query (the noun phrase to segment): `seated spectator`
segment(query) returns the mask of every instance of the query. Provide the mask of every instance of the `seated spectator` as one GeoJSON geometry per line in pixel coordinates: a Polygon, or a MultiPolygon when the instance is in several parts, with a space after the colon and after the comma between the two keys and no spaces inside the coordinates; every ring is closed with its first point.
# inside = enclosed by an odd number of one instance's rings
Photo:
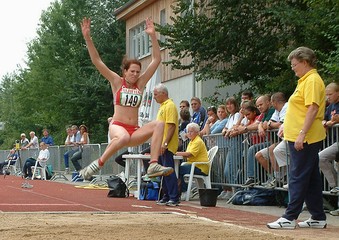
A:
{"type": "Polygon", "coordinates": [[[286,180],[287,168],[286,170],[287,164],[287,159],[289,155],[287,148],[287,143],[284,139],[279,143],[275,143],[268,147],[263,149],[256,153],[256,158],[258,161],[268,173],[268,181],[262,184],[266,188],[273,188],[277,185],[281,187],[285,186],[287,179],[286,180]],[[269,166],[269,161],[271,164],[271,169],[269,166]]]}
{"type": "Polygon", "coordinates": [[[42,167],[46,166],[48,160],[50,156],[50,154],[48,148],[47,149],[48,145],[44,142],[41,142],[40,145],[40,149],[39,154],[37,159],[32,158],[28,158],[25,162],[23,168],[23,173],[25,178],[27,179],[31,179],[32,177],[32,170],[31,168],[35,166],[36,161],[38,161],[38,167],[42,167]]]}
{"type": "Polygon", "coordinates": [[[207,108],[207,115],[208,117],[205,123],[203,128],[200,132],[199,135],[201,136],[209,134],[210,128],[217,122],[218,118],[217,111],[216,107],[212,106],[207,108]]]}
{"type": "Polygon", "coordinates": [[[338,115],[339,113],[339,86],[337,83],[333,82],[333,83],[328,84],[325,89],[327,100],[329,104],[326,109],[326,110],[323,122],[324,127],[331,127],[335,124],[339,122],[336,121],[335,115],[338,115]]]}
{"type": "MultiPolygon", "coordinates": [[[[243,187],[247,187],[252,186],[256,184],[255,174],[255,153],[261,149],[269,146],[269,141],[268,143],[266,135],[267,123],[271,118],[275,110],[271,105],[271,97],[268,95],[262,95],[257,99],[256,104],[257,108],[260,112],[260,114],[252,124],[247,125],[243,126],[239,126],[240,134],[248,131],[252,131],[249,136],[248,140],[251,140],[251,145],[248,149],[246,159],[247,160],[246,169],[247,180],[243,185],[243,187]],[[257,133],[253,133],[253,131],[257,131],[257,133]]],[[[251,114],[251,112],[247,112],[247,114],[251,114]]],[[[249,108],[246,109],[249,110],[249,108]]]]}
{"type": "Polygon", "coordinates": [[[76,171],[79,172],[82,168],[80,164],[79,165],[79,160],[82,159],[83,146],[90,143],[87,126],[83,125],[80,125],[79,130],[80,128],[80,140],[74,143],[75,144],[73,145],[78,147],[78,150],[74,152],[75,153],[71,156],[71,160],[74,166],[76,171]]]}
{"type": "Polygon", "coordinates": [[[20,149],[37,149],[39,146],[39,144],[37,136],[36,136],[34,131],[31,131],[30,134],[30,139],[29,143],[25,146],[20,149]]]}
{"type": "MultiPolygon", "coordinates": [[[[275,183],[279,183],[280,185],[284,185],[286,180],[286,169],[280,168],[287,165],[286,164],[282,165],[278,163],[286,162],[286,159],[280,159],[281,151],[286,151],[286,146],[285,142],[278,146],[278,143],[275,143],[266,148],[262,149],[255,154],[255,157],[258,161],[268,173],[268,179],[266,183],[263,183],[263,185],[269,188],[275,187],[275,183]],[[278,158],[276,162],[275,160],[274,153],[273,153],[276,146],[279,147],[276,151],[278,158]],[[273,176],[271,170],[268,166],[270,161],[273,169],[273,176]]],[[[286,101],[285,95],[281,92],[277,92],[272,95],[271,100],[272,105],[275,110],[271,118],[268,122],[263,122],[263,129],[271,130],[274,129],[279,129],[282,124],[283,124],[286,112],[287,106],[288,105],[286,101]]],[[[278,136],[282,138],[282,128],[279,132],[278,136]]],[[[286,157],[286,153],[282,155],[286,157]]],[[[263,133],[261,136],[265,136],[263,133]]]]}
{"type": "Polygon", "coordinates": [[[339,192],[339,188],[337,184],[337,173],[334,167],[334,161],[339,148],[337,141],[330,146],[319,152],[319,166],[325,177],[328,182],[330,189],[330,193],[331,193],[335,194],[339,192]]]}
{"type": "MultiPolygon", "coordinates": [[[[334,134],[329,134],[332,131],[328,131],[328,136],[331,135],[329,139],[333,139],[333,144],[322,150],[319,154],[319,166],[329,184],[331,194],[332,193],[339,193],[339,188],[337,185],[337,173],[334,167],[334,162],[337,153],[339,149],[337,137],[334,130],[334,134]]],[[[339,85],[336,83],[331,83],[326,86],[325,90],[329,105],[326,110],[323,122],[324,127],[329,128],[338,123],[339,123],[339,85]]]]}
{"type": "Polygon", "coordinates": [[[15,149],[11,149],[8,155],[6,160],[5,161],[0,163],[0,175],[4,174],[3,169],[3,167],[8,165],[8,164],[10,160],[10,165],[14,165],[15,164],[18,157],[18,154],[17,154],[15,149]]]}
{"type": "MultiPolygon", "coordinates": [[[[200,128],[198,124],[194,123],[189,123],[187,126],[187,135],[190,141],[185,152],[177,152],[176,155],[181,156],[187,158],[187,162],[182,164],[179,169],[179,183],[181,187],[181,191],[182,193],[181,198],[182,200],[186,198],[187,190],[187,184],[184,180],[184,175],[190,173],[191,169],[191,162],[208,162],[208,155],[207,150],[205,144],[199,135],[200,128]]],[[[199,164],[195,167],[194,174],[207,176],[209,171],[209,166],[206,164],[199,165],[199,164]]]]}
{"type": "Polygon", "coordinates": [[[49,135],[49,131],[47,129],[43,129],[43,137],[41,138],[41,142],[43,142],[47,144],[49,146],[50,146],[54,145],[54,141],[52,137],[52,136],[49,135]]]}
{"type": "Polygon", "coordinates": [[[21,149],[26,147],[29,143],[29,141],[26,137],[25,133],[23,133],[19,136],[21,137],[20,142],[21,149]]]}

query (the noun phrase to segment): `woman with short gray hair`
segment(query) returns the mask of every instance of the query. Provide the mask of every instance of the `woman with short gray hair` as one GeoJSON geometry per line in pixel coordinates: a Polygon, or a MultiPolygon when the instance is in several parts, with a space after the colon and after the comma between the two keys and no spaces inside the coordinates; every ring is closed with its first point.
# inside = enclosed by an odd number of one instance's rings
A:
{"type": "Polygon", "coordinates": [[[299,47],[291,52],[288,57],[292,69],[299,78],[296,89],[288,101],[288,106],[284,123],[284,138],[288,143],[290,154],[289,183],[289,203],[285,212],[281,218],[274,222],[266,224],[268,227],[274,229],[293,229],[297,226],[295,221],[299,216],[302,210],[304,201],[311,216],[308,220],[297,223],[300,228],[327,228],[326,217],[323,209],[322,186],[322,181],[319,170],[319,158],[318,153],[322,146],[322,142],[326,135],[322,122],[325,110],[325,86],[323,81],[315,68],[316,64],[316,57],[313,50],[306,47],[299,47]]]}

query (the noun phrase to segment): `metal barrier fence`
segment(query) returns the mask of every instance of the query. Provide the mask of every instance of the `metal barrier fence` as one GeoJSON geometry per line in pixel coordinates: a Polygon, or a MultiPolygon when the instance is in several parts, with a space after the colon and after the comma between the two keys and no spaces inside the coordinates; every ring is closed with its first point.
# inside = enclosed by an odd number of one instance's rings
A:
{"type": "MultiPolygon", "coordinates": [[[[131,148],[125,148],[120,150],[111,157],[100,171],[100,175],[116,175],[125,169],[114,161],[116,157],[127,150],[131,153],[139,153],[150,145],[146,143],[140,146],[131,148]]],[[[90,164],[94,160],[99,158],[104,151],[108,145],[108,143],[103,143],[101,144],[87,144],[82,147],[82,159],[79,160],[80,166],[84,167],[90,164]]],[[[64,171],[65,167],[64,154],[73,147],[70,146],[61,145],[57,146],[49,146],[50,158],[48,164],[52,165],[52,169],[55,171],[64,171]]],[[[28,149],[26,150],[17,150],[19,157],[17,165],[18,170],[22,168],[27,158],[37,158],[39,153],[39,149],[28,149]]],[[[4,161],[7,157],[10,151],[11,150],[0,150],[0,162],[4,161]]],[[[136,173],[136,164],[133,163],[130,170],[131,174],[136,173]]],[[[69,159],[70,171],[74,170],[70,157],[69,159]]]]}
{"type": "MultiPolygon", "coordinates": [[[[278,143],[282,140],[277,137],[277,131],[268,131],[266,138],[260,138],[255,131],[231,138],[226,138],[220,134],[209,135],[203,137],[208,149],[217,145],[219,150],[213,163],[211,176],[213,185],[224,186],[239,187],[246,182],[247,177],[254,177],[258,187],[268,179],[267,173],[254,157],[255,153],[262,149],[267,147],[274,143],[278,143]]],[[[84,167],[91,163],[94,160],[99,158],[107,146],[107,142],[100,144],[90,144],[83,146],[82,160],[80,160],[80,165],[84,167]]],[[[50,156],[49,164],[51,164],[54,170],[59,171],[65,170],[64,157],[64,153],[71,148],[63,145],[58,146],[49,146],[50,156]]],[[[124,148],[112,156],[102,169],[100,175],[115,175],[124,170],[122,166],[118,165],[114,160],[117,156],[128,149],[124,148]]],[[[327,137],[323,142],[323,149],[337,141],[335,136],[339,136],[339,123],[333,127],[328,129],[327,137]]],[[[20,158],[19,168],[21,168],[28,157],[37,158],[39,151],[38,149],[29,149],[27,150],[19,150],[20,158]]],[[[146,143],[138,147],[130,148],[128,152],[139,153],[150,145],[146,143]]],[[[0,161],[6,160],[9,150],[0,150],[0,161]]],[[[287,168],[279,168],[278,175],[284,175],[288,174],[287,168]]],[[[328,193],[329,187],[325,178],[323,178],[324,188],[324,194],[328,193]]],[[[287,148],[285,148],[286,163],[289,163],[287,148]]],[[[130,173],[136,172],[136,166],[132,165],[130,173]]],[[[282,186],[277,184],[276,189],[282,189],[282,186]]],[[[187,143],[185,141],[183,149],[186,149],[187,143]]],[[[69,164],[72,168],[72,163],[69,164]]]]}
{"type": "MultiPolygon", "coordinates": [[[[248,177],[254,177],[256,183],[255,186],[260,188],[268,179],[268,174],[255,158],[255,153],[265,148],[267,149],[270,145],[279,143],[282,141],[277,135],[277,131],[268,131],[267,135],[264,139],[260,139],[256,132],[251,132],[231,138],[226,138],[220,134],[204,136],[203,138],[208,149],[216,145],[219,145],[219,150],[213,163],[212,170],[212,184],[219,186],[239,187],[243,185],[248,177]],[[254,145],[253,141],[257,141],[254,145]]],[[[338,124],[328,129],[327,137],[323,142],[323,149],[337,142],[336,136],[339,136],[339,126],[338,124]]],[[[285,176],[285,184],[288,180],[288,168],[289,158],[288,149],[285,142],[281,143],[286,145],[281,150],[286,159],[286,167],[277,167],[278,170],[276,175],[281,176],[285,176]]],[[[323,176],[323,189],[325,194],[328,194],[330,190],[326,179],[323,176]]],[[[283,190],[282,184],[276,184],[275,189],[283,190]]],[[[271,153],[267,152],[267,158],[269,158],[271,153]]],[[[271,168],[276,168],[276,165],[270,165],[271,168]]],[[[339,165],[334,160],[333,165],[339,165]]],[[[338,168],[336,173],[339,175],[338,168]]]]}

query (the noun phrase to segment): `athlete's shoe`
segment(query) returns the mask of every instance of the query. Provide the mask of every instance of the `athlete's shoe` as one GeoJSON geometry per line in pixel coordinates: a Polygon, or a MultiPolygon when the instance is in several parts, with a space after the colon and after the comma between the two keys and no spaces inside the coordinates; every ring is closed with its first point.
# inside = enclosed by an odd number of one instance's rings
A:
{"type": "Polygon", "coordinates": [[[96,160],[91,163],[91,164],[84,168],[85,169],[80,170],[79,175],[81,177],[85,180],[87,180],[91,181],[93,177],[92,176],[99,171],[101,167],[99,166],[98,161],[99,160],[96,160]]]}
{"type": "Polygon", "coordinates": [[[300,228],[326,228],[327,224],[325,220],[314,220],[311,218],[308,219],[302,222],[299,222],[298,224],[300,228]]]}
{"type": "Polygon", "coordinates": [[[149,178],[160,176],[167,176],[174,172],[174,169],[171,167],[166,167],[159,165],[161,164],[155,163],[153,163],[148,167],[147,174],[149,178]]]}
{"type": "Polygon", "coordinates": [[[282,217],[280,218],[274,222],[270,223],[267,223],[267,227],[273,229],[295,229],[296,226],[295,221],[296,220],[291,221],[285,218],[282,217]]]}

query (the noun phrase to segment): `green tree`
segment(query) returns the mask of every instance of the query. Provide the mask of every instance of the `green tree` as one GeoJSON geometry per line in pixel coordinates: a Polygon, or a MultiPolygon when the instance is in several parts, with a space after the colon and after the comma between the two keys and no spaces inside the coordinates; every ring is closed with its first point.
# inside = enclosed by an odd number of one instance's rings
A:
{"type": "MultiPolygon", "coordinates": [[[[52,3],[50,7],[42,13],[36,39],[29,43],[27,54],[27,67],[9,78],[1,86],[1,105],[6,109],[1,116],[1,120],[6,122],[9,127],[5,129],[4,135],[27,133],[31,130],[35,130],[38,136],[41,136],[41,128],[48,127],[57,144],[62,144],[65,138],[65,126],[72,124],[86,124],[90,132],[91,142],[107,142],[107,118],[113,114],[112,99],[112,93],[108,81],[99,75],[91,62],[81,33],[80,22],[84,16],[91,17],[93,25],[92,32],[93,38],[102,57],[109,67],[115,71],[120,71],[121,60],[125,52],[125,23],[117,22],[112,14],[115,9],[128,0],[111,3],[103,0],[97,1],[65,0],[52,3]],[[8,95],[12,96],[11,107],[9,104],[8,95]]],[[[8,143],[1,147],[8,148],[8,143]]]]}
{"type": "Polygon", "coordinates": [[[325,77],[325,81],[328,82],[335,81],[339,82],[339,2],[330,0],[329,1],[315,0],[307,0],[308,6],[309,6],[308,11],[314,24],[309,23],[306,27],[305,36],[306,39],[310,39],[319,56],[320,61],[320,65],[324,67],[320,71],[325,77]]]}
{"type": "MultiPolygon", "coordinates": [[[[171,60],[166,63],[177,69],[191,69],[196,73],[197,81],[216,79],[220,80],[220,87],[232,84],[249,84],[252,89],[260,93],[282,91],[289,95],[293,90],[296,84],[295,77],[286,59],[290,51],[299,46],[305,45],[327,54],[332,51],[335,56],[335,42],[325,38],[327,26],[337,27],[338,14],[332,13],[337,11],[337,4],[331,4],[335,1],[305,1],[291,0],[285,1],[269,0],[265,1],[239,0],[226,1],[222,0],[196,1],[178,0],[173,8],[176,16],[171,19],[173,23],[159,28],[161,33],[167,37],[163,45],[170,50],[171,60]],[[317,25],[318,15],[330,14],[321,24],[317,25]],[[180,60],[185,57],[192,57],[192,62],[187,65],[183,65],[180,60]],[[322,6],[321,11],[316,8],[322,6]],[[329,17],[335,20],[329,21],[329,17]]],[[[327,56],[319,54],[320,63],[329,63],[327,56]]],[[[331,30],[331,37],[337,39],[337,32],[331,30]]],[[[321,68],[326,69],[328,65],[322,64],[321,68]]]]}

